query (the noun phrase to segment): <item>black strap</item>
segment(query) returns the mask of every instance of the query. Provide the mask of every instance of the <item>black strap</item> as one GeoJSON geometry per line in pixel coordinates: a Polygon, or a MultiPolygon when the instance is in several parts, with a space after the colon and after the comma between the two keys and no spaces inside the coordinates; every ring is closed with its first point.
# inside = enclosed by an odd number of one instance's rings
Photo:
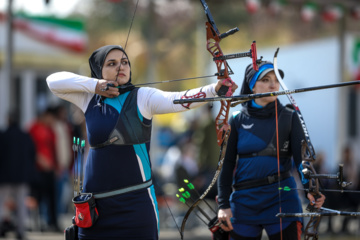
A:
{"type": "Polygon", "coordinates": [[[93,196],[97,199],[110,197],[126,193],[134,191],[141,189],[144,189],[149,187],[152,186],[152,179],[142,183],[119,189],[110,191],[98,193],[94,193],[93,196]]]}
{"type": "Polygon", "coordinates": [[[90,148],[95,149],[105,147],[105,146],[113,144],[113,143],[119,139],[118,137],[114,137],[100,144],[95,145],[91,146],[90,147],[90,148]]]}
{"type": "Polygon", "coordinates": [[[272,184],[290,177],[291,175],[292,174],[288,171],[289,172],[284,172],[280,174],[280,180],[277,174],[272,175],[262,179],[257,179],[240,182],[233,185],[233,187],[235,190],[236,191],[244,189],[252,188],[267,185],[272,184]]]}

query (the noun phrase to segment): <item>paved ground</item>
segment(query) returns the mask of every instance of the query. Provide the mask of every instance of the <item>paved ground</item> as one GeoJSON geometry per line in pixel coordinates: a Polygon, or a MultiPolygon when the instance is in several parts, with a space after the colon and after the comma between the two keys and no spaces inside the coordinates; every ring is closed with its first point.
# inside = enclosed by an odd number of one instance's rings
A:
{"type": "MultiPolygon", "coordinates": [[[[355,219],[350,221],[349,226],[350,234],[330,234],[326,232],[327,219],[324,217],[321,223],[319,230],[320,234],[319,238],[322,240],[360,240],[360,219],[355,219]]],[[[211,240],[211,235],[209,231],[203,224],[190,219],[187,224],[185,234],[185,240],[211,240]]],[[[161,228],[160,235],[160,240],[180,240],[180,235],[176,228],[173,225],[173,220],[169,219],[164,223],[164,227],[161,228]]],[[[34,231],[30,232],[27,232],[27,236],[28,240],[64,240],[64,234],[61,232],[53,233],[55,232],[47,232],[34,231]]],[[[340,230],[341,226],[342,217],[334,217],[333,225],[334,227],[334,231],[338,232],[340,230]]],[[[62,216],[61,219],[62,227],[64,228],[69,225],[71,217],[70,215],[68,216],[62,216]]],[[[11,240],[16,240],[12,233],[8,233],[6,239],[11,240]]],[[[263,240],[265,240],[268,238],[264,235],[263,240]]]]}
{"type": "MultiPolygon", "coordinates": [[[[29,232],[28,235],[28,240],[64,240],[64,237],[62,233],[49,233],[33,232],[29,232]]],[[[186,240],[210,240],[211,238],[209,232],[203,229],[197,229],[195,230],[190,232],[186,232],[185,237],[186,240]]],[[[353,235],[349,236],[341,235],[333,235],[323,234],[318,237],[322,240],[358,240],[360,239],[360,235],[357,236],[353,235]]],[[[169,230],[163,230],[160,235],[160,239],[163,240],[176,240],[180,239],[180,235],[177,231],[169,230]]],[[[13,236],[12,234],[9,234],[6,239],[11,240],[16,240],[13,236]]],[[[265,236],[263,239],[267,239],[265,236]]]]}
{"type": "MultiPolygon", "coordinates": [[[[28,232],[28,240],[64,240],[64,237],[62,233],[50,233],[32,232],[28,232]]],[[[205,229],[195,229],[189,232],[186,232],[185,237],[186,240],[211,240],[211,237],[208,231],[204,228],[205,229]]],[[[360,240],[360,235],[345,236],[343,235],[333,235],[323,234],[318,237],[322,240],[360,240]]],[[[179,240],[180,238],[179,233],[175,230],[176,231],[170,230],[162,230],[160,236],[160,240],[179,240]]],[[[16,240],[14,237],[9,235],[6,239],[11,240],[16,240]]],[[[265,236],[263,239],[267,239],[265,236]]]]}

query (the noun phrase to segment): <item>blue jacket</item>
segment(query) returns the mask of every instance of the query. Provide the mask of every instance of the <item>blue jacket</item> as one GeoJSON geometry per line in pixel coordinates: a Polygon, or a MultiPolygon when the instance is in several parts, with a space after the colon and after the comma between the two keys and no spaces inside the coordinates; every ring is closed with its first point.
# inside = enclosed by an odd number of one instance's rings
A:
{"type": "MultiPolygon", "coordinates": [[[[272,184],[245,189],[232,192],[232,185],[236,183],[257,179],[262,179],[272,175],[278,175],[278,163],[276,155],[270,154],[271,155],[250,156],[251,154],[260,152],[269,146],[272,140],[276,130],[275,109],[275,104],[271,103],[263,108],[254,108],[249,105],[244,107],[241,112],[236,112],[230,120],[231,130],[225,159],[218,183],[218,194],[219,208],[223,209],[231,207],[233,214],[233,219],[234,223],[250,224],[267,224],[278,223],[279,219],[275,216],[279,211],[281,206],[282,212],[302,212],[301,203],[297,191],[281,191],[279,196],[278,186],[278,182],[272,184]]],[[[280,145],[280,149],[286,149],[291,155],[285,154],[280,157],[280,172],[285,172],[290,171],[295,167],[301,175],[301,142],[303,139],[303,134],[300,122],[294,111],[292,116],[287,123],[281,122],[279,128],[285,127],[284,123],[291,125],[289,134],[279,139],[280,145]]],[[[295,180],[292,176],[281,181],[281,187],[287,186],[291,188],[296,188],[295,180]]],[[[286,110],[277,100],[278,106],[278,115],[286,110]]],[[[287,218],[282,221],[287,221],[302,220],[297,218],[287,218]]]]}

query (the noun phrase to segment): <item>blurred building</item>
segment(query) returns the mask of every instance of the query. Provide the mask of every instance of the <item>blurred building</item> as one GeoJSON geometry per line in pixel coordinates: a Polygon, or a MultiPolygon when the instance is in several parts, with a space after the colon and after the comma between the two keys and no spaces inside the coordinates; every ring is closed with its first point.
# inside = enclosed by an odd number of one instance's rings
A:
{"type": "Polygon", "coordinates": [[[71,19],[60,19],[52,17],[42,17],[30,16],[22,14],[14,14],[12,18],[13,26],[9,32],[8,14],[4,13],[0,13],[0,94],[1,98],[0,119],[0,130],[6,126],[6,117],[9,110],[15,109],[19,112],[22,126],[26,125],[35,118],[37,113],[43,110],[48,106],[52,104],[56,104],[60,100],[50,93],[45,80],[48,75],[57,71],[66,71],[81,72],[81,68],[83,64],[87,64],[87,60],[84,54],[87,44],[87,37],[84,24],[81,20],[71,19]],[[8,67],[6,63],[9,56],[9,51],[11,51],[12,62],[11,66],[12,70],[10,80],[8,72],[6,73],[8,67]],[[12,39],[10,45],[8,39],[12,39]],[[11,32],[12,38],[8,37],[11,32]]]}

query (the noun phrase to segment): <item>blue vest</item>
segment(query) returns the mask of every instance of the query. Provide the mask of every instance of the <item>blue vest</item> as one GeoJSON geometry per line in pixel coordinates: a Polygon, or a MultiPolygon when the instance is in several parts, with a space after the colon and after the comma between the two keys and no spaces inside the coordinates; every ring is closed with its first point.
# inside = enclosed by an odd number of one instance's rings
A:
{"type": "Polygon", "coordinates": [[[117,122],[110,134],[108,138],[109,139],[104,142],[90,147],[93,148],[100,148],[111,144],[118,145],[131,145],[145,143],[150,142],[151,136],[151,131],[152,125],[150,120],[147,124],[143,122],[143,118],[138,109],[137,104],[137,95],[139,88],[136,88],[130,92],[122,106],[117,122]]]}

